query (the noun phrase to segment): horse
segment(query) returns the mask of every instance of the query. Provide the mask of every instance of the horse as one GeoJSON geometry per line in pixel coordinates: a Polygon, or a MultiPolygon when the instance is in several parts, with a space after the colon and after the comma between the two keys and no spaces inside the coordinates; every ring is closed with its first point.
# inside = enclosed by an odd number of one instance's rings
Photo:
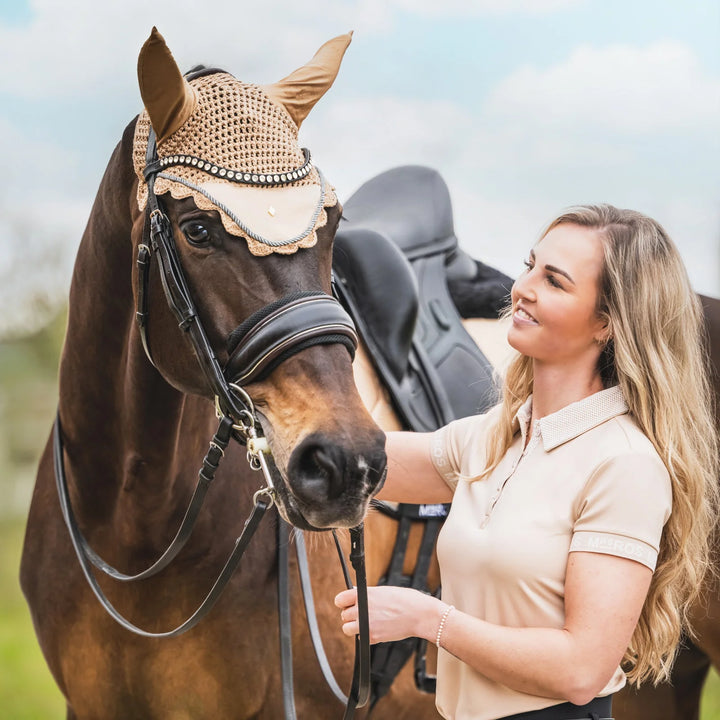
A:
{"type": "MultiPolygon", "coordinates": [[[[126,128],[109,161],[79,247],[70,290],[67,330],[60,363],[57,421],[40,460],[24,542],[19,576],[42,652],[67,705],[67,718],[201,718],[274,719],[283,716],[283,690],[279,674],[280,636],[275,599],[278,582],[277,535],[284,522],[308,531],[307,549],[325,649],[340,685],[348,688],[353,668],[353,642],[340,634],[331,598],[346,585],[328,528],[352,528],[361,523],[385,472],[384,436],[362,402],[354,381],[352,358],[357,339],[347,315],[331,295],[332,240],[342,212],[334,191],[297,142],[297,129],[334,80],[351,35],[339,36],[321,47],[311,61],[276,83],[262,87],[240,81],[224,71],[203,69],[184,77],[155,27],[139,55],[138,76],[145,109],[126,128]],[[240,565],[206,617],[190,631],[175,635],[192,618],[224,564],[252,523],[254,534],[240,565]],[[81,556],[144,578],[135,584],[85,570],[81,556]],[[264,525],[251,519],[275,504],[264,525]],[[192,533],[186,534],[184,518],[197,515],[192,533]],[[124,627],[95,597],[103,596],[124,627]],[[195,496],[205,496],[202,511],[196,511],[195,496]]],[[[301,717],[328,716],[343,709],[312,658],[295,574],[290,577],[295,709],[301,717]]],[[[401,680],[373,711],[377,717],[434,717],[433,700],[401,680]]],[[[347,533],[339,532],[339,545],[348,550],[347,533]]],[[[369,569],[368,581],[377,582],[380,571],[369,569]]]]}

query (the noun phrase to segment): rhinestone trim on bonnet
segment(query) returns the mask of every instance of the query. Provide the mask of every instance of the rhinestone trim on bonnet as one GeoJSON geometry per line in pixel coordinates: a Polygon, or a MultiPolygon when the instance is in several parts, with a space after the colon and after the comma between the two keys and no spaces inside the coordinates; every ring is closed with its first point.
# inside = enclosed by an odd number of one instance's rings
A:
{"type": "MultiPolygon", "coordinates": [[[[159,195],[169,192],[174,199],[192,197],[199,209],[217,210],[228,233],[245,239],[252,254],[262,256],[273,252],[291,254],[301,247],[313,247],[317,241],[316,231],[328,222],[325,208],[338,204],[334,189],[324,181],[320,172],[311,164],[309,152],[300,148],[297,141],[297,127],[284,107],[272,101],[258,86],[240,81],[228,73],[218,72],[189,81],[197,96],[197,104],[192,114],[180,128],[157,146],[161,168],[173,167],[172,174],[163,171],[155,177],[155,192],[159,195]],[[267,189],[269,204],[274,204],[271,193],[278,187],[316,186],[319,190],[317,204],[307,208],[307,224],[299,236],[280,242],[263,237],[201,187],[210,180],[238,187],[237,182],[267,189]]],[[[143,110],[137,121],[133,151],[134,168],[139,180],[137,199],[141,211],[147,202],[147,187],[143,174],[150,122],[147,112],[143,110]]]]}
{"type": "Polygon", "coordinates": [[[258,186],[273,186],[289,184],[306,177],[312,170],[310,154],[307,148],[302,148],[306,162],[296,170],[273,174],[255,174],[226,168],[211,163],[203,159],[189,155],[179,155],[164,157],[159,162],[159,167],[164,168],[179,165],[192,166],[218,177],[226,179],[236,183],[258,186]]]}

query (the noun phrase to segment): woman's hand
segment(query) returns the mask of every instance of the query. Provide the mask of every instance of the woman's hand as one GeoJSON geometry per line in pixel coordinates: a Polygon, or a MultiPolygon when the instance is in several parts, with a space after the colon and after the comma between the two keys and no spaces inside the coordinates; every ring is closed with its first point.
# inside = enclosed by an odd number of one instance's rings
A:
{"type": "MultiPolygon", "coordinates": [[[[370,643],[395,641],[408,637],[420,637],[434,642],[440,620],[445,604],[431,596],[412,589],[390,586],[368,587],[368,604],[370,643]]],[[[357,590],[353,588],[339,593],[335,599],[335,605],[341,609],[342,632],[350,637],[359,633],[357,590]]]]}

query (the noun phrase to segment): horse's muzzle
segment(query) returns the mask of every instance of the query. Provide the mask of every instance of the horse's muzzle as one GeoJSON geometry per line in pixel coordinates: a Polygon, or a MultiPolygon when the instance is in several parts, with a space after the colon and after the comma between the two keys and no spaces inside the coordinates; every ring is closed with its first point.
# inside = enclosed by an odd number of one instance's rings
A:
{"type": "Polygon", "coordinates": [[[292,452],[287,469],[287,487],[284,494],[285,508],[293,524],[302,525],[300,519],[292,516],[298,513],[313,529],[323,529],[333,527],[354,527],[363,520],[370,498],[379,488],[385,476],[386,468],[386,457],[384,449],[384,435],[380,432],[376,442],[363,443],[361,447],[348,448],[334,442],[331,438],[320,433],[314,433],[303,440],[292,452]]]}

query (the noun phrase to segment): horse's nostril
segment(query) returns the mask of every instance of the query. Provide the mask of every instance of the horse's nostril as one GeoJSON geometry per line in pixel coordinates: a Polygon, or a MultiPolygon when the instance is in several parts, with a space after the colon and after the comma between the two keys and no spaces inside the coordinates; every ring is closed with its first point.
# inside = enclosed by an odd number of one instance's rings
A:
{"type": "Polygon", "coordinates": [[[319,470],[326,473],[329,478],[337,469],[329,453],[325,451],[320,446],[314,450],[312,459],[319,470]]]}
{"type": "Polygon", "coordinates": [[[323,502],[337,498],[342,493],[344,488],[346,464],[342,451],[335,447],[312,441],[297,449],[292,458],[289,470],[290,480],[295,492],[307,502],[323,502]]]}

